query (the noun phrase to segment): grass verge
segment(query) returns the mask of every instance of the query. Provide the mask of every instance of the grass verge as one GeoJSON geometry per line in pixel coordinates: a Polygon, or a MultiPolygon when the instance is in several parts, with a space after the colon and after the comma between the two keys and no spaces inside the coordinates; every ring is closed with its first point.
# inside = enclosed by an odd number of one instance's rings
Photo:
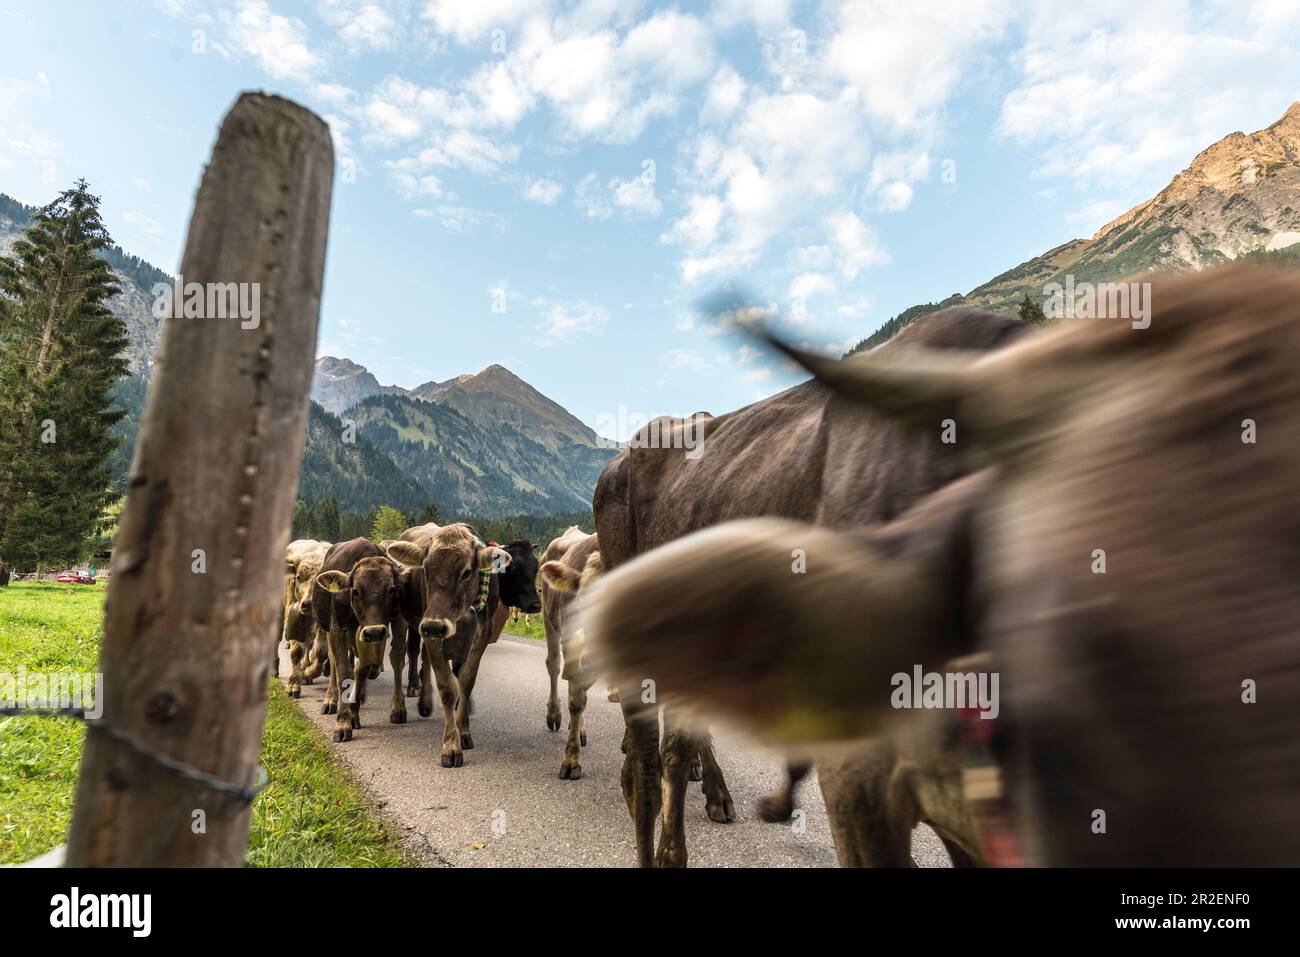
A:
{"type": "MultiPolygon", "coordinates": [[[[247,859],[248,865],[270,867],[411,866],[392,825],[378,814],[298,705],[287,697],[278,681],[272,680],[261,760],[272,780],[255,802],[247,859]]],[[[64,719],[21,717],[0,720],[0,865],[27,861],[63,842],[70,819],[85,730],[79,723],[64,719]]],[[[15,582],[0,591],[0,672],[89,673],[95,670],[102,633],[102,608],[106,587],[15,582]]]]}

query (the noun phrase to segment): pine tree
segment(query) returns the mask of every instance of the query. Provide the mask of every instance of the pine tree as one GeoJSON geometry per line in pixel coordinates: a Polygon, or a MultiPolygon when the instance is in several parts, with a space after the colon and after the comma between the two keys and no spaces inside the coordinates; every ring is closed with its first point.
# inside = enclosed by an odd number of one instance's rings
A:
{"type": "Polygon", "coordinates": [[[316,510],[316,524],[317,534],[325,541],[335,543],[341,540],[340,518],[336,498],[330,497],[323,501],[316,510]]]}
{"type": "Polygon", "coordinates": [[[1047,321],[1042,305],[1030,299],[1029,294],[1025,293],[1021,302],[1018,307],[1018,315],[1021,321],[1039,325],[1045,325],[1047,321]]]}
{"type": "Polygon", "coordinates": [[[419,514],[418,518],[411,524],[418,525],[422,525],[431,523],[436,524],[440,523],[440,517],[438,508],[435,503],[430,502],[423,507],[419,514]]]}
{"type": "Polygon", "coordinates": [[[369,537],[376,542],[398,539],[408,526],[407,516],[398,509],[385,505],[380,508],[369,537]]]}
{"type": "Polygon", "coordinates": [[[99,214],[99,202],[82,179],[37,213],[8,258],[0,259],[0,416],[0,551],[12,564],[65,563],[82,558],[105,523],[105,508],[116,499],[107,462],[118,441],[109,432],[123,414],[111,407],[111,388],[128,370],[121,353],[127,344],[126,324],[109,310],[107,302],[118,290],[109,267],[100,254],[112,245],[99,214]]]}

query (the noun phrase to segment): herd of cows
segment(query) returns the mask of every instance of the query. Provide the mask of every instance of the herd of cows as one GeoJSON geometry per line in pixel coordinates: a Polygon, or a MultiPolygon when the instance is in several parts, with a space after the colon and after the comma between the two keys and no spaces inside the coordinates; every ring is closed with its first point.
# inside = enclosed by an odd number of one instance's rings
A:
{"type": "Polygon", "coordinates": [[[964,307],[925,315],[881,348],[840,362],[772,342],[814,374],[807,382],[729,414],[656,422],[607,465],[594,492],[595,535],[572,528],[537,555],[531,542],[485,543],[468,525],[410,527],[397,541],[290,544],[282,632],[290,647],[289,693],[325,674],[338,743],[360,728],[367,681],[381,671],[386,640],[395,684],[388,719],[405,723],[407,696],[429,717],[435,689],[443,709],[442,767],[460,767],[472,746],[470,699],[484,650],[500,636],[511,608],[544,615],[550,688],[545,727],[562,729],[558,677],[567,679],[569,731],[560,777],[580,778],[587,692],[601,675],[617,690],[626,725],[622,782],[641,866],[685,866],[687,783],[700,780],[709,819],[724,824],[737,816],[706,723],[720,715],[792,750],[788,787],[758,808],[768,821],[789,817],[797,784],[814,761],[841,864],[907,867],[912,828],[930,823],[958,866],[1022,862],[1055,865],[1269,865],[1300,861],[1300,640],[1300,280],[1288,273],[1239,266],[1153,282],[1149,329],[1108,318],[1064,321],[1044,329],[964,307]],[[993,768],[972,768],[970,735],[952,712],[899,709],[893,678],[917,669],[997,672],[1001,711],[986,744],[993,768]]]}

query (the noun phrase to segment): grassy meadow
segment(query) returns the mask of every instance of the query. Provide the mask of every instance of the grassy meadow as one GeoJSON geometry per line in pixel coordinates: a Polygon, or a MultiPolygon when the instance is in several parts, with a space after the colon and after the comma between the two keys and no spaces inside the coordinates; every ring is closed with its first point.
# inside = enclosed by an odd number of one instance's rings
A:
{"type": "MultiPolygon", "coordinates": [[[[251,867],[410,866],[390,823],[379,816],[301,709],[284,694],[280,681],[272,680],[261,762],[271,781],[255,801],[247,860],[251,867]]],[[[22,863],[62,843],[69,825],[85,730],[77,721],[38,717],[0,718],[0,864],[22,863]]],[[[107,587],[17,582],[0,591],[0,672],[15,673],[21,665],[29,672],[95,672],[102,631],[102,607],[107,587]]]]}

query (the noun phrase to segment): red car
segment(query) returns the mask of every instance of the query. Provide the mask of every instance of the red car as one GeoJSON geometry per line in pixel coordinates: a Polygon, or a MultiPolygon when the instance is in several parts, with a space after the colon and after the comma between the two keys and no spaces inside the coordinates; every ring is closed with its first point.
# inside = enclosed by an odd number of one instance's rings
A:
{"type": "Polygon", "coordinates": [[[71,583],[89,585],[94,585],[96,580],[93,574],[86,570],[69,570],[58,575],[56,581],[60,583],[71,583]]]}

